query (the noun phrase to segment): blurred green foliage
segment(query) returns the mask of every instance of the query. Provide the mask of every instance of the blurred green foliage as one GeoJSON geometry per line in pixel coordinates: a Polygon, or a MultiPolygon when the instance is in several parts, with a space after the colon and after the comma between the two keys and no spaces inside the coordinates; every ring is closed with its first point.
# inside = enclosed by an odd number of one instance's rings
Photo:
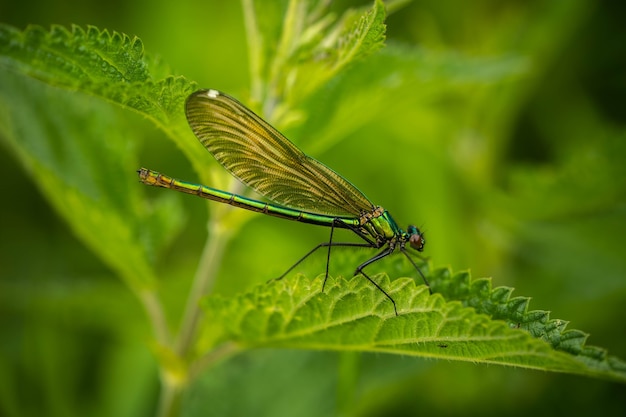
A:
{"type": "MultiPolygon", "coordinates": [[[[518,295],[533,295],[533,308],[546,308],[592,334],[591,341],[620,357],[626,357],[625,295],[626,250],[626,149],[624,100],[626,80],[621,4],[562,0],[450,2],[410,1],[387,18],[387,47],[367,60],[357,63],[297,106],[302,111],[280,120],[284,132],[306,151],[353,181],[374,201],[388,208],[403,225],[413,221],[426,230],[427,252],[435,265],[449,264],[456,270],[470,267],[474,276],[493,276],[495,284],[516,286],[518,295]]],[[[1,147],[3,209],[0,218],[0,405],[3,415],[152,415],[158,394],[157,367],[149,348],[152,335],[138,303],[114,276],[134,273],[110,269],[75,237],[89,230],[72,230],[55,214],[9,146],[1,147]]],[[[268,350],[252,352],[224,362],[192,386],[185,398],[184,415],[446,415],[547,415],[579,413],[623,414],[623,386],[570,376],[378,355],[339,354],[268,350]]],[[[243,13],[239,2],[123,2],[33,1],[0,3],[0,20],[22,29],[28,24],[90,24],[140,37],[150,54],[203,87],[217,88],[239,97],[252,97],[243,13]]],[[[124,137],[132,137],[128,160],[119,161],[120,171],[102,173],[116,184],[105,203],[142,221],[143,191],[132,174],[119,172],[140,163],[192,180],[196,174],[188,160],[149,122],[112,106],[68,95],[67,100],[84,100],[83,113],[57,135],[82,135],[105,146],[124,146],[124,137]],[[114,124],[84,125],[90,111],[109,115],[114,124]],[[138,193],[133,207],[120,207],[114,196],[138,193]]],[[[327,230],[258,216],[250,217],[228,247],[214,291],[230,296],[279,273],[313,245],[327,239],[327,230]]],[[[180,314],[206,235],[205,203],[171,195],[160,203],[186,223],[167,223],[169,231],[181,230],[172,241],[151,231],[150,241],[167,249],[156,254],[161,293],[172,318],[180,314]]],[[[335,273],[349,273],[360,253],[334,262],[335,273]]],[[[313,276],[321,270],[323,259],[309,261],[303,271],[313,276]]],[[[350,4],[370,6],[370,2],[338,1],[331,6],[338,14],[350,4]]],[[[71,159],[72,151],[65,149],[75,173],[91,166],[71,159]]],[[[261,13],[281,15],[287,1],[261,13]]],[[[383,268],[400,271],[402,263],[392,259],[383,268]]],[[[0,107],[0,126],[9,126],[6,110],[0,107]]],[[[27,103],[16,96],[14,105],[27,109],[27,103]]],[[[49,129],[58,131],[53,117],[49,129]]]]}

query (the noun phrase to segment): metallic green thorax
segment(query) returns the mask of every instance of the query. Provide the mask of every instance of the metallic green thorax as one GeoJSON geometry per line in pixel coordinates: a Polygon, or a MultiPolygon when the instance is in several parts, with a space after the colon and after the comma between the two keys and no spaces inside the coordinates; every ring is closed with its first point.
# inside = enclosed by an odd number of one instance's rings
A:
{"type": "Polygon", "coordinates": [[[391,214],[378,205],[372,212],[363,213],[360,218],[361,227],[361,231],[371,236],[375,239],[374,246],[379,247],[389,244],[392,251],[398,243],[403,248],[407,241],[415,250],[422,251],[425,241],[422,234],[417,227],[409,224],[408,232],[403,231],[397,224],[391,214]]]}
{"type": "Polygon", "coordinates": [[[373,212],[362,215],[361,218],[362,227],[373,237],[384,240],[386,241],[395,237],[402,233],[402,231],[388,212],[379,206],[373,212]]]}

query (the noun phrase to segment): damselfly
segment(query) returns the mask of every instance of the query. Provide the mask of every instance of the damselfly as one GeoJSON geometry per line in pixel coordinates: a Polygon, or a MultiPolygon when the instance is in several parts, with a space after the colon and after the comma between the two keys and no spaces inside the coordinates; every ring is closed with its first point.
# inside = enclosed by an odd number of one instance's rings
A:
{"type": "Polygon", "coordinates": [[[416,226],[410,224],[406,231],[402,230],[386,210],[371,203],[368,198],[347,180],[320,162],[306,155],[277,130],[234,98],[215,90],[200,90],[190,95],[186,101],[185,110],[188,122],[197,138],[219,163],[238,179],[271,201],[264,202],[201,185],[181,181],[142,167],[137,173],[144,184],[172,189],[238,207],[286,219],[322,226],[331,227],[329,241],[317,245],[277,279],[281,279],[305,259],[322,247],[327,247],[326,272],[322,292],[328,277],[331,247],[363,247],[381,249],[377,254],[359,265],[353,275],[362,274],[393,303],[394,311],[398,315],[395,300],[365,272],[364,268],[398,250],[405,255],[428,286],[427,280],[417,265],[407,252],[408,246],[421,252],[425,244],[424,236],[416,226]],[[342,242],[333,242],[334,228],[349,229],[362,239],[364,243],[342,242]]]}

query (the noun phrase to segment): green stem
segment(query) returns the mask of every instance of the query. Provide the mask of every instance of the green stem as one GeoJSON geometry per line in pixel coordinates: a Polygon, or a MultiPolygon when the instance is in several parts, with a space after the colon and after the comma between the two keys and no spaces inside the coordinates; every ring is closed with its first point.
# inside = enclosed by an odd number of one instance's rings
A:
{"type": "Polygon", "coordinates": [[[168,329],[167,321],[165,318],[163,308],[161,303],[155,292],[152,290],[142,290],[137,293],[137,295],[140,301],[143,306],[147,316],[151,324],[156,341],[162,346],[169,346],[171,342],[171,336],[168,329]]]}
{"type": "Polygon", "coordinates": [[[240,349],[234,342],[226,342],[202,357],[192,363],[189,370],[189,381],[192,381],[200,375],[209,367],[219,361],[223,360],[228,357],[235,355],[240,349]]]}
{"type": "MultiPolygon", "coordinates": [[[[208,225],[209,233],[204,247],[199,265],[187,301],[175,350],[176,354],[183,362],[196,335],[198,321],[201,314],[201,310],[199,304],[202,297],[210,292],[221,263],[225,248],[230,239],[232,232],[220,226],[221,221],[225,212],[218,210],[210,219],[208,225]]],[[[157,416],[162,417],[177,416],[180,408],[181,399],[184,388],[189,382],[189,369],[182,380],[175,375],[171,375],[167,369],[161,369],[161,390],[157,416]]]]}
{"type": "MultiPolygon", "coordinates": [[[[165,317],[163,307],[156,293],[150,289],[146,289],[135,292],[145,310],[155,338],[158,345],[164,348],[171,348],[171,337],[165,317]]],[[[174,401],[177,396],[176,393],[177,389],[172,380],[167,378],[167,370],[161,367],[160,371],[162,384],[157,415],[161,417],[172,416],[176,415],[177,406],[175,406],[174,401]]]]}
{"type": "Polygon", "coordinates": [[[253,0],[242,0],[242,6],[246,31],[246,35],[248,46],[251,83],[251,98],[254,102],[261,103],[263,95],[262,86],[263,51],[262,39],[259,32],[253,0]]]}
{"type": "MultiPolygon", "coordinates": [[[[223,258],[224,250],[232,235],[232,228],[222,227],[224,216],[230,211],[231,207],[219,208],[215,207],[208,224],[208,237],[204,247],[199,265],[187,300],[178,338],[173,350],[180,359],[184,361],[195,338],[201,311],[199,305],[201,298],[210,292],[223,258]]],[[[184,386],[210,364],[235,353],[237,349],[234,344],[226,344],[188,366],[184,382],[171,376],[165,368],[161,370],[162,388],[157,416],[166,417],[177,415],[179,409],[184,386]]],[[[268,99],[264,95],[263,86],[264,50],[256,18],[254,0],[241,0],[246,30],[249,54],[251,83],[251,98],[254,102],[267,104],[268,99]]],[[[283,52],[288,55],[292,34],[288,33],[283,39],[283,52]]],[[[169,335],[161,329],[160,323],[154,327],[161,340],[169,341],[169,335]]],[[[291,1],[288,23],[298,28],[293,22],[296,2],[291,1]]],[[[153,303],[148,296],[146,309],[151,311],[153,303]]],[[[272,112],[274,106],[269,106],[269,111],[265,106],[267,114],[272,112]]]]}
{"type": "Polygon", "coordinates": [[[173,417],[179,415],[180,408],[181,394],[182,391],[180,385],[166,382],[168,378],[161,377],[162,382],[158,408],[156,415],[158,417],[173,417]]]}
{"type": "Polygon", "coordinates": [[[192,288],[187,301],[177,345],[176,352],[182,357],[186,356],[190,345],[194,338],[198,321],[201,311],[199,307],[199,303],[201,298],[210,292],[221,263],[225,248],[232,234],[231,232],[220,226],[222,217],[215,212],[208,223],[209,234],[203,250],[199,266],[195,276],[192,288]]]}

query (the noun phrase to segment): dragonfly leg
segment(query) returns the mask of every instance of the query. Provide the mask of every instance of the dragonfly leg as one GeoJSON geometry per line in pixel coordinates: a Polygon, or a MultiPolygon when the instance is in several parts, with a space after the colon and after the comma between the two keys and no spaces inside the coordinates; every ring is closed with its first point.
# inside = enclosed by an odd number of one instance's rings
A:
{"type": "Polygon", "coordinates": [[[332,241],[335,225],[337,223],[337,219],[334,219],[332,224],[331,227],[330,235],[328,245],[327,258],[325,276],[322,287],[322,292],[324,291],[325,285],[328,278],[329,273],[329,269],[330,257],[332,245],[332,241]]]}
{"type": "MultiPolygon", "coordinates": [[[[432,295],[432,290],[428,281],[425,276],[415,262],[409,255],[404,248],[400,248],[400,250],[411,263],[418,272],[422,278],[425,284],[428,288],[431,295],[432,295]]],[[[424,260],[424,258],[417,256],[421,259],[424,260]]]]}
{"type": "Polygon", "coordinates": [[[385,257],[392,253],[394,249],[392,246],[387,246],[384,250],[378,253],[378,254],[364,262],[356,268],[354,276],[361,274],[368,280],[380,291],[392,302],[394,309],[395,315],[398,316],[396,304],[394,299],[377,283],[363,271],[365,267],[385,257]]]}
{"type": "Polygon", "coordinates": [[[369,248],[373,247],[369,244],[365,243],[339,242],[332,242],[334,243],[327,242],[323,242],[314,247],[295,263],[290,267],[282,274],[279,277],[271,279],[267,282],[270,282],[280,280],[290,273],[294,269],[307,258],[319,249],[325,247],[331,246],[336,247],[362,247],[369,248]]]}
{"type": "Polygon", "coordinates": [[[374,240],[368,235],[364,233],[363,232],[359,227],[348,224],[345,223],[340,220],[342,219],[337,219],[334,221],[345,226],[342,226],[352,231],[365,241],[367,242],[369,247],[376,248],[380,248],[382,245],[378,242],[374,240]]]}
{"type": "MultiPolygon", "coordinates": [[[[353,231],[363,238],[367,243],[341,243],[343,242],[335,243],[332,242],[334,230],[336,225],[342,225],[346,226],[347,224],[340,219],[335,217],[331,226],[331,230],[329,240],[327,244],[322,244],[319,246],[328,246],[327,260],[326,267],[325,276],[322,287],[322,292],[324,291],[327,280],[328,279],[331,249],[333,246],[352,247],[376,247],[374,242],[356,228],[349,225],[349,229],[353,231]]],[[[307,257],[310,253],[306,255],[307,257]]]]}
{"type": "Polygon", "coordinates": [[[286,276],[287,275],[302,262],[311,255],[319,249],[327,245],[327,243],[323,243],[316,246],[307,253],[302,257],[282,274],[278,277],[270,279],[268,282],[276,281],[280,280],[286,276]]]}
{"type": "Polygon", "coordinates": [[[282,274],[278,277],[267,281],[270,282],[280,280],[286,276],[301,263],[320,248],[328,247],[327,259],[325,277],[322,288],[323,292],[329,273],[329,267],[331,247],[364,247],[368,248],[375,247],[371,242],[363,243],[341,242],[332,242],[333,234],[335,226],[335,223],[342,223],[340,219],[336,219],[331,227],[331,234],[328,242],[324,242],[319,244],[313,248],[302,257],[282,274]]]}

